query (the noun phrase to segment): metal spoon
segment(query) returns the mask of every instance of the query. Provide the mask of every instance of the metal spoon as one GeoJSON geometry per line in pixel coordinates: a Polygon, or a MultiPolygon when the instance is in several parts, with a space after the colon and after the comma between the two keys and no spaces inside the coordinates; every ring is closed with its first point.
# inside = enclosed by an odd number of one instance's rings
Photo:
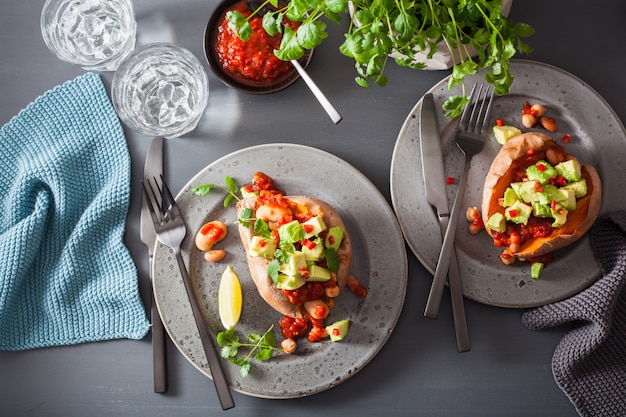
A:
{"type": "MultiPolygon", "coordinates": [[[[313,80],[302,66],[297,60],[290,60],[290,61],[316,98],[335,124],[339,123],[342,119],[341,115],[313,80]]],[[[257,10],[263,4],[257,0],[248,0],[248,7],[253,11],[257,10]]],[[[270,10],[266,5],[258,13],[261,17],[270,10]]]]}

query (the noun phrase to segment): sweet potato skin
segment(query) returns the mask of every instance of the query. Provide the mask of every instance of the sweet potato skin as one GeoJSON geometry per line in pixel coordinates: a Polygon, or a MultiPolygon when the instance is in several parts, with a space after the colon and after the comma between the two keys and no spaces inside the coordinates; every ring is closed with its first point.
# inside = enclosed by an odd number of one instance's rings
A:
{"type": "MultiPolygon", "coordinates": [[[[260,295],[268,304],[281,314],[296,318],[303,317],[302,308],[291,304],[285,295],[274,284],[268,273],[269,259],[250,256],[249,251],[250,245],[253,235],[252,227],[239,224],[238,228],[241,241],[245,249],[250,273],[260,295]]],[[[326,202],[307,196],[286,196],[285,199],[306,207],[314,215],[321,215],[327,227],[338,226],[344,228],[344,237],[338,251],[338,255],[341,260],[336,276],[338,286],[344,289],[349,275],[352,261],[352,247],[347,229],[336,210],[326,202]]],[[[246,208],[256,209],[256,197],[244,199],[238,202],[237,207],[238,218],[241,211],[246,208]]]]}
{"type": "MultiPolygon", "coordinates": [[[[576,210],[570,212],[566,223],[544,238],[533,238],[524,243],[519,251],[511,254],[522,260],[546,254],[575,242],[587,232],[597,218],[601,208],[602,190],[600,178],[595,168],[589,165],[582,165],[582,177],[586,180],[588,189],[587,195],[577,200],[576,210]]],[[[518,161],[531,151],[543,151],[557,148],[557,144],[549,135],[536,132],[531,132],[516,136],[505,143],[494,160],[486,177],[484,184],[481,211],[485,226],[490,216],[496,212],[504,213],[504,208],[500,206],[498,199],[502,197],[506,189],[513,180],[518,161]]],[[[486,226],[487,232],[493,236],[492,231],[486,226]]],[[[568,154],[567,158],[574,158],[573,155],[568,154]]]]}

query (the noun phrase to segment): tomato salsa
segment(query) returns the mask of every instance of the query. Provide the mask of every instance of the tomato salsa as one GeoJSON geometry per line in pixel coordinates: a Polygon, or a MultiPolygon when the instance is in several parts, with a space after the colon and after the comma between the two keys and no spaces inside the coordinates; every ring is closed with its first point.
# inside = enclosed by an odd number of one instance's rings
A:
{"type": "MultiPolygon", "coordinates": [[[[293,71],[292,65],[288,62],[281,60],[274,54],[274,50],[279,48],[282,38],[281,33],[271,37],[262,27],[262,18],[256,15],[249,20],[253,33],[247,41],[243,41],[230,29],[228,20],[224,14],[217,29],[217,38],[216,49],[218,60],[223,69],[234,76],[246,80],[258,82],[272,82],[293,71]]],[[[245,0],[231,9],[240,12],[245,18],[252,14],[245,0]]],[[[294,28],[298,27],[292,22],[285,22],[294,28]]]]}

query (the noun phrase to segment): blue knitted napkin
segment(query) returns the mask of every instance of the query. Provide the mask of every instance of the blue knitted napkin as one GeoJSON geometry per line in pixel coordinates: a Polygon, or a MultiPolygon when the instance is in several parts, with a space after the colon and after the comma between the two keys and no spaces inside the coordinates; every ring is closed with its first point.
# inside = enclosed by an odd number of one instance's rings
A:
{"type": "Polygon", "coordinates": [[[0,129],[0,263],[0,350],[18,350],[120,338],[139,339],[146,335],[149,325],[139,294],[136,268],[123,241],[130,191],[130,158],[123,131],[98,74],[87,73],[44,94],[0,129]]]}

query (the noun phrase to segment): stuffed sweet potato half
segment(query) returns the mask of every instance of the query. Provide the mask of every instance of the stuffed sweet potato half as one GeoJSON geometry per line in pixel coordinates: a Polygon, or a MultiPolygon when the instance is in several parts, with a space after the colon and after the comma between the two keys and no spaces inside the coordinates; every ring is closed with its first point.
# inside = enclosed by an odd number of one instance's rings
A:
{"type": "Polygon", "coordinates": [[[575,156],[567,153],[564,147],[558,144],[549,136],[542,133],[533,132],[522,134],[508,140],[496,156],[485,179],[481,209],[483,221],[496,246],[505,248],[500,258],[506,263],[512,263],[515,259],[530,260],[549,254],[576,241],[590,228],[599,214],[602,196],[602,188],[598,173],[592,166],[581,164],[575,156]]]}

